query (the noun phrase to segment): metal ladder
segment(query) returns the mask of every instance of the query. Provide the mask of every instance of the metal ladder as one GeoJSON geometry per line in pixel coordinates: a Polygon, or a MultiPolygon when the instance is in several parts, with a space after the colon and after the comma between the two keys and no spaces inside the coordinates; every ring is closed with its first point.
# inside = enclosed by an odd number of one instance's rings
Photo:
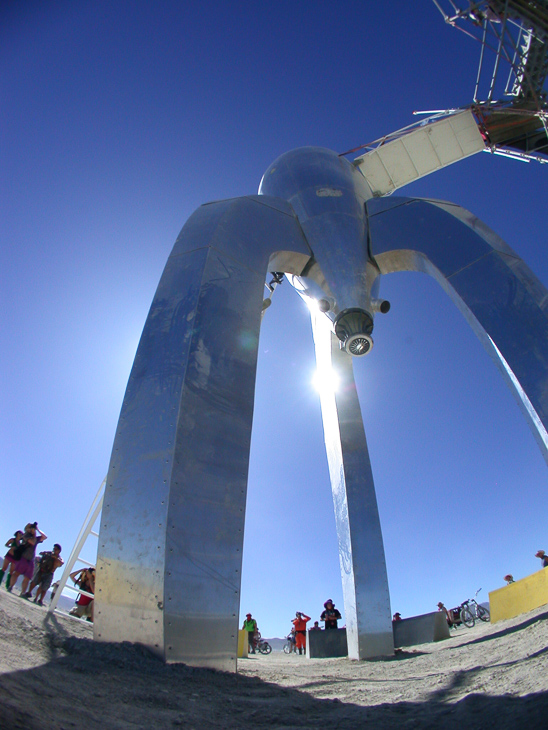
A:
{"type": "Polygon", "coordinates": [[[56,609],[60,596],[65,588],[78,594],[79,593],[94,598],[93,594],[88,593],[67,583],[74,566],[77,562],[81,563],[88,567],[95,567],[90,563],[79,556],[86,542],[90,535],[98,538],[98,533],[92,529],[100,514],[102,509],[106,480],[106,476],[102,482],[89,510],[70,555],[66,563],[60,580],[48,608],[48,614],[53,613],[56,609]]]}

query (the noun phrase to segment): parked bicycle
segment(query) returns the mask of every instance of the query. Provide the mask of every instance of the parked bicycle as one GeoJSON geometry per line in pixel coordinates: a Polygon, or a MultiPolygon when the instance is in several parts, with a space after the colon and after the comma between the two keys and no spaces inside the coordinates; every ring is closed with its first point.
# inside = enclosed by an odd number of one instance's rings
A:
{"type": "Polygon", "coordinates": [[[257,650],[262,654],[267,655],[271,653],[272,649],[271,645],[266,641],[262,639],[260,633],[257,632],[254,644],[257,650]]]}
{"type": "Polygon", "coordinates": [[[286,654],[290,654],[295,651],[295,638],[294,634],[289,634],[286,638],[287,640],[283,647],[283,652],[286,654]]]}
{"type": "Polygon", "coordinates": [[[472,628],[475,624],[476,619],[486,622],[490,622],[490,615],[489,610],[477,603],[476,599],[478,594],[481,590],[481,588],[476,591],[474,598],[467,600],[461,604],[459,612],[460,621],[469,628],[472,628]]]}

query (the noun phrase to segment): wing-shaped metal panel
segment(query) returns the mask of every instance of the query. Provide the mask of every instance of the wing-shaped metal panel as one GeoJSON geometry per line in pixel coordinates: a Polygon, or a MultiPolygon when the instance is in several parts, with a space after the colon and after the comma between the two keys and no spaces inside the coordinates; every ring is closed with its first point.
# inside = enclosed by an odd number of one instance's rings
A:
{"type": "Polygon", "coordinates": [[[548,291],[513,250],[507,244],[476,217],[459,206],[444,202],[407,198],[392,198],[388,200],[371,201],[367,203],[371,253],[382,274],[405,270],[422,271],[434,277],[457,305],[507,381],[534,434],[544,456],[548,460],[548,291]]]}

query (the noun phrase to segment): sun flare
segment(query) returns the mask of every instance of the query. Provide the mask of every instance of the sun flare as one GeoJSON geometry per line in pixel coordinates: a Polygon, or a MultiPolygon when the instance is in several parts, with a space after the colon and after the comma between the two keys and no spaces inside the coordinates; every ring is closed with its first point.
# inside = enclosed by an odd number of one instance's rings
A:
{"type": "Polygon", "coordinates": [[[321,369],[317,369],[312,378],[313,387],[320,393],[331,392],[336,392],[340,382],[339,378],[335,372],[330,368],[323,368],[321,369]]]}

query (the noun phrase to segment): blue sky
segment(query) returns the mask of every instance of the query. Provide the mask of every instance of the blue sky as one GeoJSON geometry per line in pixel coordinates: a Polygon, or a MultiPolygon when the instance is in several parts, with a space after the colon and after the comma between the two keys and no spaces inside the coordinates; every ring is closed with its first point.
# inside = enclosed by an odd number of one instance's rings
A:
{"type": "MultiPolygon", "coordinates": [[[[282,152],[304,145],[324,146],[342,152],[414,122],[413,110],[455,107],[471,102],[480,47],[445,24],[432,2],[246,2],[36,1],[3,3],[0,12],[0,268],[2,279],[0,473],[3,495],[0,537],[33,520],[68,553],[107,467],[122,398],[143,324],[167,256],[185,220],[203,202],[255,193],[265,168],[282,152]]],[[[467,324],[438,286],[425,275],[400,273],[382,279],[381,294],[393,303],[389,315],[376,317],[373,352],[354,363],[383,527],[393,610],[408,616],[434,610],[438,599],[454,606],[482,587],[482,596],[501,585],[507,571],[519,578],[541,567],[533,553],[548,546],[545,506],[546,464],[509,390],[467,324]]],[[[284,635],[297,609],[317,618],[328,596],[343,608],[333,512],[317,392],[313,389],[314,355],[308,310],[287,283],[277,289],[261,333],[245,542],[241,613],[253,612],[264,635],[284,635]]],[[[404,188],[400,193],[454,201],[475,213],[505,239],[548,286],[548,254],[545,243],[546,167],[481,154],[404,188]]]]}

